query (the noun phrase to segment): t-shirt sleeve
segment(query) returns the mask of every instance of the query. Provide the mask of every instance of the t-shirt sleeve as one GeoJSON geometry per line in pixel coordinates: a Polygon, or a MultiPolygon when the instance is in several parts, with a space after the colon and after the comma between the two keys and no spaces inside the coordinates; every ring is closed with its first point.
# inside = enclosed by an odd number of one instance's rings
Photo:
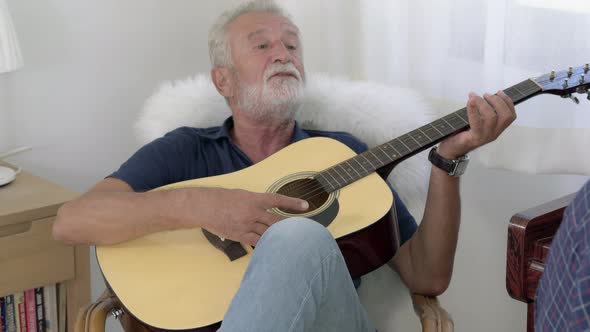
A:
{"type": "Polygon", "coordinates": [[[117,178],[127,183],[137,192],[147,191],[162,186],[172,183],[181,181],[180,175],[184,173],[183,168],[187,164],[184,159],[187,158],[187,152],[196,150],[196,141],[187,139],[176,130],[143,146],[136,152],[114,172],[107,177],[117,178]]]}
{"type": "Polygon", "coordinates": [[[417,224],[414,218],[409,211],[406,206],[400,198],[396,191],[390,186],[393,193],[396,210],[396,214],[399,228],[401,241],[400,245],[404,243],[411,238],[417,229],[417,224]]]}

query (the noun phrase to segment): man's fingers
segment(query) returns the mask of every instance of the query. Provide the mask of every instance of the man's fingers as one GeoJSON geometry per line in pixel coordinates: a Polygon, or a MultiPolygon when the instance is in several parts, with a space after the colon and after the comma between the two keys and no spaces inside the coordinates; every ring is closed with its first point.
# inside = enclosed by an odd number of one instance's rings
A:
{"type": "Polygon", "coordinates": [[[264,211],[262,215],[259,218],[258,222],[263,224],[269,227],[275,223],[285,218],[281,216],[270,212],[264,211]]]}
{"type": "Polygon", "coordinates": [[[482,124],[482,118],[480,115],[477,104],[476,97],[474,94],[470,94],[470,97],[467,103],[467,107],[468,119],[471,129],[476,133],[480,133],[481,132],[482,124]]]}
{"type": "Polygon", "coordinates": [[[253,223],[252,226],[251,231],[261,236],[262,236],[269,226],[263,223],[255,222],[257,223],[253,223]]]}
{"type": "Polygon", "coordinates": [[[255,233],[248,233],[244,235],[241,242],[245,243],[251,246],[256,246],[257,242],[259,241],[261,236],[255,233]]]}
{"type": "Polygon", "coordinates": [[[498,91],[497,96],[501,98],[507,106],[506,112],[502,114],[500,119],[498,120],[506,127],[514,121],[517,117],[514,104],[511,98],[508,96],[502,91],[498,91]]]}
{"type": "Polygon", "coordinates": [[[503,99],[512,111],[514,111],[515,107],[515,106],[512,99],[507,95],[506,94],[504,91],[500,90],[501,91],[498,91],[497,95],[503,99]]]}
{"type": "Polygon", "coordinates": [[[284,209],[303,212],[309,208],[309,205],[307,201],[300,199],[278,194],[265,194],[266,198],[263,203],[265,208],[268,209],[275,208],[284,209]]]}

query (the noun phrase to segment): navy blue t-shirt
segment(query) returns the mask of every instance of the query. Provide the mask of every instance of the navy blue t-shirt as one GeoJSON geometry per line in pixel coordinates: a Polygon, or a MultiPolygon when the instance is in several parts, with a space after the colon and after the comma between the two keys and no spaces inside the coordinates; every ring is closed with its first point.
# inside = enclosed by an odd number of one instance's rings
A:
{"type": "MultiPolygon", "coordinates": [[[[132,156],[116,171],[109,176],[126,182],[137,192],[146,191],[169,184],[187,180],[224,174],[240,170],[253,165],[252,161],[231,140],[230,131],[233,126],[233,118],[229,117],[220,127],[214,127],[203,129],[198,128],[182,127],[174,130],[142,147],[132,156]]],[[[368,150],[367,145],[349,133],[300,129],[296,122],[291,143],[311,137],[326,137],[338,140],[349,147],[358,154],[368,150]]],[[[395,202],[400,233],[402,243],[410,238],[417,228],[417,223],[392,188],[395,202]]]]}

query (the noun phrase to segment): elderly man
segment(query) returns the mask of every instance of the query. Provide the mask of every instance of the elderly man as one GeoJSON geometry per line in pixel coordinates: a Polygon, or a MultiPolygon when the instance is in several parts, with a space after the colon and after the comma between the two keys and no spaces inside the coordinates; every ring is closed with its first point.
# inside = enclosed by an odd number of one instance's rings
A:
{"type": "MultiPolygon", "coordinates": [[[[60,208],[54,228],[54,237],[68,243],[113,244],[161,231],[197,227],[202,227],[222,237],[256,246],[250,265],[223,321],[221,331],[375,331],[359,301],[342,256],[332,236],[323,226],[304,218],[284,219],[268,211],[274,207],[302,211],[307,210],[308,202],[284,196],[215,188],[188,188],[164,191],[145,191],[170,183],[231,172],[253,165],[294,142],[313,136],[325,136],[341,141],[358,153],[365,151],[367,146],[351,135],[339,132],[312,131],[301,129],[294,120],[305,78],[300,31],[278,6],[269,1],[255,1],[243,5],[221,16],[211,31],[209,44],[212,63],[211,77],[216,88],[225,98],[233,114],[222,126],[207,129],[179,128],[141,148],[116,171],[79,198],[60,208]]],[[[405,241],[393,259],[393,265],[412,292],[435,295],[443,292],[450,283],[460,221],[459,178],[438,167],[433,167],[423,221],[419,228],[394,192],[402,235],[405,241]]],[[[470,95],[467,104],[470,128],[440,143],[436,155],[451,162],[480,146],[495,139],[515,118],[514,105],[502,91],[495,95],[470,95]]]]}

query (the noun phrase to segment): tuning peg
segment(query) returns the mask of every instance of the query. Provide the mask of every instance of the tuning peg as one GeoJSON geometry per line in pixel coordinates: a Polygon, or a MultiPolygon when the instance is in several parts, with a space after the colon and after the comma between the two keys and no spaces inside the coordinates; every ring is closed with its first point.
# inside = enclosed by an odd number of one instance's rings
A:
{"type": "Polygon", "coordinates": [[[588,73],[586,72],[590,71],[590,64],[586,63],[584,67],[584,73],[588,73]]]}
{"type": "Polygon", "coordinates": [[[580,84],[584,84],[585,82],[585,76],[586,75],[582,74],[579,81],[580,84]]]}
{"type": "Polygon", "coordinates": [[[551,81],[555,79],[555,70],[552,70],[549,77],[551,81]]]}
{"type": "Polygon", "coordinates": [[[571,67],[568,67],[568,72],[567,70],[568,77],[571,77],[573,73],[573,67],[569,66],[571,67]]]}
{"type": "Polygon", "coordinates": [[[563,88],[567,88],[569,86],[568,82],[569,80],[568,79],[564,79],[563,88]]]}
{"type": "Polygon", "coordinates": [[[590,100],[590,91],[588,91],[587,95],[587,99],[590,100]]]}

